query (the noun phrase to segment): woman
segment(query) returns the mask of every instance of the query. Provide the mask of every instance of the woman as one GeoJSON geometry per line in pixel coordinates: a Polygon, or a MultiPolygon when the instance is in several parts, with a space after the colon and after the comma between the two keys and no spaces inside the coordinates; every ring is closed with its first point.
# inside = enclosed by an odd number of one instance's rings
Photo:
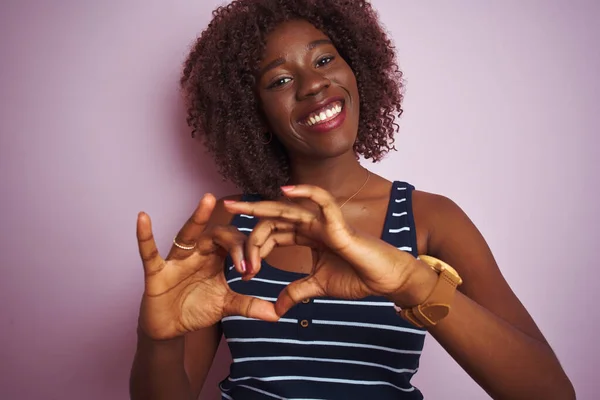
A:
{"type": "Polygon", "coordinates": [[[157,252],[148,215],[139,213],[137,231],[145,272],[145,290],[140,311],[138,345],[131,378],[132,399],[186,399],[198,397],[223,332],[234,357],[229,376],[221,385],[223,399],[292,398],[347,399],[422,399],[422,393],[409,382],[416,370],[426,331],[430,332],[473,379],[494,398],[527,399],[542,398],[573,399],[573,388],[544,337],[503,278],[484,239],[460,208],[447,198],[415,190],[410,184],[375,176],[358,164],[358,154],[377,161],[392,148],[395,117],[401,113],[401,78],[391,46],[368,2],[335,0],[314,1],[241,0],[217,10],[186,61],[182,82],[189,104],[189,122],[195,133],[201,134],[225,178],[235,182],[245,194],[218,200],[208,193],[175,238],[173,247],[165,260],[157,252]]]}

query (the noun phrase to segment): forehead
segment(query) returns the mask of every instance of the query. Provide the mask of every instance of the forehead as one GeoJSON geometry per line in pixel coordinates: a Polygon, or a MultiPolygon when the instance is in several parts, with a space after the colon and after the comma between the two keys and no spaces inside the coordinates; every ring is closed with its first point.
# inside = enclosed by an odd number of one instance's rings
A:
{"type": "Polygon", "coordinates": [[[329,39],[325,34],[310,23],[304,20],[293,20],[284,22],[279,25],[271,32],[266,36],[265,59],[283,54],[297,46],[305,47],[310,43],[316,40],[325,39],[329,39]]]}

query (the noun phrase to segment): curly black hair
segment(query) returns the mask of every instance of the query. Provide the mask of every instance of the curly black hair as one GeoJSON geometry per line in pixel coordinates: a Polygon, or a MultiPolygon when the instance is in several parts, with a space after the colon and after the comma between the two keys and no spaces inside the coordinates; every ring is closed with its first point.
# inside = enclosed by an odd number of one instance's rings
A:
{"type": "Polygon", "coordinates": [[[255,193],[267,198],[276,198],[280,193],[279,187],[289,181],[289,163],[286,151],[274,135],[272,140],[268,145],[268,128],[255,92],[255,75],[265,47],[265,37],[280,23],[296,19],[306,20],[327,35],[355,74],[360,98],[360,119],[357,139],[354,145],[354,153],[377,162],[393,148],[394,134],[398,127],[394,120],[402,114],[401,104],[403,97],[402,73],[397,64],[393,44],[379,24],[377,13],[367,0],[235,0],[228,5],[217,8],[213,13],[213,19],[195,42],[185,63],[180,83],[187,102],[187,122],[192,130],[192,136],[200,135],[225,179],[233,182],[246,193],[255,193]]]}

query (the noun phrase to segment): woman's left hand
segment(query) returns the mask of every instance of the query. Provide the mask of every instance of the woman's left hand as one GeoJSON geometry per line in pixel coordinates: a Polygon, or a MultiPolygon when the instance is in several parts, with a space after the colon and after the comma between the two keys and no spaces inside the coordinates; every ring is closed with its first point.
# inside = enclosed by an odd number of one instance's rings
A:
{"type": "Polygon", "coordinates": [[[360,232],[347,224],[332,195],[319,187],[307,185],[282,188],[287,198],[306,198],[315,203],[314,211],[292,202],[265,201],[255,202],[228,202],[225,207],[232,213],[251,215],[261,218],[248,239],[246,253],[252,269],[250,277],[258,273],[261,259],[265,258],[275,246],[301,245],[312,248],[313,264],[311,274],[307,277],[291,283],[280,294],[275,307],[278,315],[284,315],[291,307],[305,299],[326,296],[345,299],[359,299],[370,295],[385,296],[401,307],[413,306],[422,302],[433,288],[429,269],[410,254],[400,250],[378,238],[360,232]]]}

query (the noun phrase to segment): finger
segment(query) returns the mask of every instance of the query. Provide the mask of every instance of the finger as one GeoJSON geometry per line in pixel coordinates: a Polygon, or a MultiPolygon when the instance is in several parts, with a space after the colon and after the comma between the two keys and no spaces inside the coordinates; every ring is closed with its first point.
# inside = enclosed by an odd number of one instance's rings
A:
{"type": "Polygon", "coordinates": [[[265,201],[257,202],[228,202],[225,205],[229,212],[237,214],[241,213],[262,218],[273,218],[295,223],[308,223],[316,218],[315,213],[299,205],[289,202],[265,201]]]}
{"type": "Polygon", "coordinates": [[[292,186],[282,187],[283,194],[289,198],[306,198],[317,204],[327,224],[328,223],[338,221],[342,218],[342,213],[334,197],[327,191],[319,187],[311,185],[298,185],[292,186]]]}
{"type": "Polygon", "coordinates": [[[218,246],[230,255],[236,270],[242,275],[246,275],[248,272],[247,262],[244,253],[247,236],[233,226],[225,226],[219,225],[210,229],[207,233],[207,237],[209,237],[212,242],[213,248],[211,251],[215,251],[214,247],[218,246]]]}
{"type": "MultiPolygon", "coordinates": [[[[179,244],[185,247],[191,247],[196,245],[199,237],[206,228],[216,204],[216,199],[212,194],[208,193],[203,196],[195,210],[177,234],[175,240],[179,244]]],[[[174,243],[166,259],[188,257],[194,249],[188,250],[178,248],[174,243]]]]}
{"type": "Polygon", "coordinates": [[[154,274],[161,270],[164,264],[164,261],[160,255],[157,248],[153,235],[150,216],[143,212],[139,212],[137,220],[136,234],[137,238],[139,251],[146,275],[154,274]]]}
{"type": "Polygon", "coordinates": [[[294,224],[285,221],[272,219],[261,219],[255,226],[250,234],[246,243],[246,253],[250,266],[250,272],[253,276],[257,274],[260,268],[261,260],[265,258],[277,244],[276,239],[273,241],[272,235],[278,232],[293,232],[294,228],[294,224]],[[268,244],[268,247],[264,249],[262,248],[268,244]],[[268,239],[272,237],[272,241],[268,239]]]}
{"type": "Polygon", "coordinates": [[[280,318],[275,311],[274,305],[268,301],[230,291],[225,303],[224,314],[227,316],[241,316],[274,322],[280,318]]]}
{"type": "Polygon", "coordinates": [[[321,246],[317,242],[297,233],[297,232],[292,231],[290,232],[279,232],[271,234],[269,237],[261,247],[259,255],[261,259],[265,259],[275,247],[294,246],[304,246],[312,248],[318,248],[321,246]]]}
{"type": "Polygon", "coordinates": [[[278,316],[283,316],[290,309],[297,304],[306,299],[323,296],[326,293],[314,275],[311,275],[307,277],[293,282],[286,286],[284,290],[279,295],[275,305],[275,310],[278,316]]]}
{"type": "Polygon", "coordinates": [[[271,252],[275,247],[294,246],[305,246],[313,248],[319,248],[322,246],[317,242],[312,240],[296,231],[296,225],[282,220],[262,219],[255,226],[246,243],[246,256],[249,263],[249,270],[248,279],[252,278],[259,272],[261,263],[271,252]]]}
{"type": "MultiPolygon", "coordinates": [[[[304,198],[308,199],[318,206],[322,223],[325,228],[326,233],[321,237],[330,249],[340,253],[346,251],[351,243],[351,237],[355,235],[355,231],[347,223],[334,197],[327,191],[316,186],[308,185],[299,185],[295,186],[282,187],[284,195],[290,198],[304,198]]],[[[309,230],[320,225],[308,225],[309,230]]]]}
{"type": "MultiPolygon", "coordinates": [[[[279,232],[271,234],[262,246],[260,247],[258,257],[257,255],[259,261],[253,263],[253,265],[260,265],[262,259],[265,259],[275,247],[294,246],[307,246],[313,248],[318,248],[320,244],[301,235],[296,232],[290,231],[292,232],[279,232]]],[[[256,269],[253,267],[252,271],[248,275],[247,279],[252,279],[260,270],[260,268],[256,269]]]]}

